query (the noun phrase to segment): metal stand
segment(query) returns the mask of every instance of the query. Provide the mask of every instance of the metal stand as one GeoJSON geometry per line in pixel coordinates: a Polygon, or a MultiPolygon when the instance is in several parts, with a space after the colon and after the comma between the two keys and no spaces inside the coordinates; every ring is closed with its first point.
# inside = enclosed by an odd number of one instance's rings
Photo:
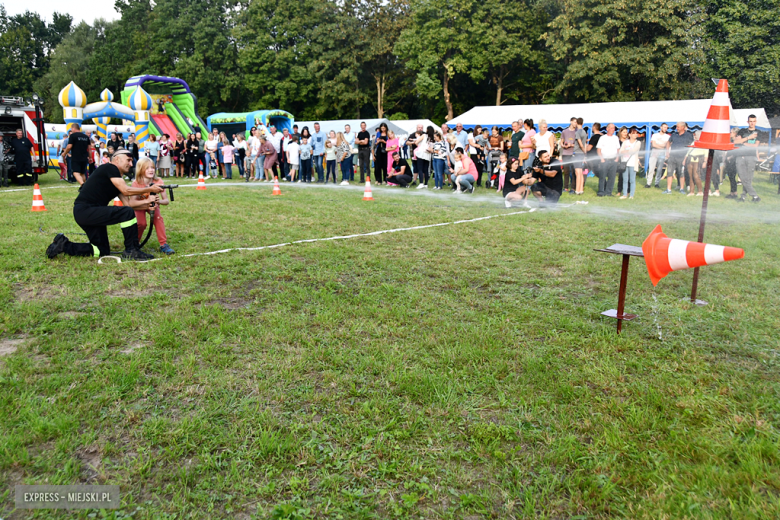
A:
{"type": "MultiPolygon", "coordinates": [[[[703,243],[706,220],[709,192],[711,184],[711,179],[712,165],[714,158],[714,150],[710,148],[708,155],[702,206],[700,221],[700,225],[697,242],[703,243]]],[[[701,306],[707,305],[707,301],[697,300],[697,295],[699,271],[699,267],[694,268],[693,278],[690,301],[695,304],[701,306]]]]}
{"type": "Polygon", "coordinates": [[[631,256],[644,257],[641,247],[620,244],[616,244],[604,249],[597,249],[594,251],[622,255],[622,266],[619,290],[618,309],[611,309],[600,313],[605,316],[617,319],[617,334],[621,333],[623,320],[630,321],[636,318],[636,314],[624,313],[624,309],[629,262],[631,256]]]}

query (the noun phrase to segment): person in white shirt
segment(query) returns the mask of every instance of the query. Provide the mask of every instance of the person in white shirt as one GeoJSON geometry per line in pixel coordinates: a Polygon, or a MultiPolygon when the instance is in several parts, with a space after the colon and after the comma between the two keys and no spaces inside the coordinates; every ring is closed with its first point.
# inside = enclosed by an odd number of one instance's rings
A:
{"type": "Polygon", "coordinates": [[[646,183],[645,188],[650,188],[653,184],[655,178],[655,187],[660,187],[659,183],[661,179],[661,175],[663,171],[666,151],[666,147],[670,137],[668,133],[668,125],[664,123],[660,126],[660,131],[654,134],[651,139],[651,152],[647,170],[646,183]]]}
{"type": "Polygon", "coordinates": [[[620,149],[621,159],[626,165],[626,170],[623,176],[623,186],[621,199],[634,198],[636,186],[636,175],[639,165],[639,152],[642,144],[637,140],[638,135],[638,131],[635,127],[631,127],[629,134],[629,138],[623,142],[620,149]]]}
{"type": "MultiPolygon", "coordinates": [[[[349,145],[352,151],[355,147],[355,143],[356,135],[351,129],[350,125],[345,125],[344,137],[349,145]]],[[[348,168],[349,177],[349,181],[354,181],[354,154],[351,154],[346,160],[346,168],[348,168]]]]}
{"type": "MultiPolygon", "coordinates": [[[[210,173],[210,163],[218,164],[217,153],[219,144],[218,140],[219,136],[216,130],[211,134],[207,134],[208,139],[206,142],[205,148],[208,156],[204,166],[205,172],[205,176],[208,177],[210,173]]],[[[219,171],[217,168],[212,178],[217,178],[219,171]]]]}
{"type": "Polygon", "coordinates": [[[546,121],[543,119],[538,122],[539,131],[531,137],[537,158],[542,151],[547,151],[552,155],[555,145],[555,134],[549,131],[546,121]]]}
{"type": "Polygon", "coordinates": [[[600,197],[605,196],[612,196],[613,189],[617,170],[617,163],[620,159],[618,153],[620,149],[621,145],[619,138],[615,133],[615,125],[611,123],[607,127],[607,134],[602,136],[599,140],[597,146],[597,152],[599,156],[601,165],[598,172],[599,176],[599,187],[597,195],[600,197]]]}
{"type": "MultiPolygon", "coordinates": [[[[289,182],[295,182],[296,175],[299,169],[300,162],[299,155],[300,150],[297,136],[291,135],[288,143],[285,147],[286,159],[289,166],[289,176],[288,178],[289,182]]],[[[299,178],[298,182],[300,182],[299,178]]]]}

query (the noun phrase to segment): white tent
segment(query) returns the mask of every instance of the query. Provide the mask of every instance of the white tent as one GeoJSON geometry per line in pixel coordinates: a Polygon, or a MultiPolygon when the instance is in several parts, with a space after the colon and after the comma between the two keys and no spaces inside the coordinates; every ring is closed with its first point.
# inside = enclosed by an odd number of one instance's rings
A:
{"type": "MultiPolygon", "coordinates": [[[[595,103],[537,105],[491,106],[476,107],[448,122],[450,128],[459,122],[467,129],[479,124],[483,126],[498,126],[504,128],[510,127],[512,122],[522,119],[532,119],[536,125],[540,119],[545,119],[550,127],[567,127],[571,117],[583,117],[586,127],[598,121],[603,125],[613,123],[620,126],[656,127],[665,122],[672,125],[678,121],[685,121],[691,126],[701,127],[708,114],[712,99],[695,100],[647,101],[595,103]]],[[[763,129],[770,129],[770,124],[763,108],[732,111],[732,125],[737,126],[746,126],[747,114],[753,113],[758,117],[757,126],[763,129]]]]}
{"type": "Polygon", "coordinates": [[[404,129],[404,135],[408,135],[416,131],[418,124],[423,126],[423,130],[427,129],[428,126],[432,126],[436,130],[440,130],[440,126],[428,119],[417,119],[413,120],[397,120],[393,121],[394,124],[404,129]]]}
{"type": "Polygon", "coordinates": [[[310,132],[314,132],[314,123],[319,122],[322,131],[327,134],[332,130],[336,132],[344,132],[346,125],[350,125],[351,131],[356,133],[360,131],[360,123],[365,122],[367,126],[367,130],[373,136],[381,123],[387,124],[388,128],[398,135],[407,133],[404,128],[387,119],[365,119],[320,121],[295,121],[295,123],[298,127],[299,133],[304,127],[308,127],[310,132]]]}

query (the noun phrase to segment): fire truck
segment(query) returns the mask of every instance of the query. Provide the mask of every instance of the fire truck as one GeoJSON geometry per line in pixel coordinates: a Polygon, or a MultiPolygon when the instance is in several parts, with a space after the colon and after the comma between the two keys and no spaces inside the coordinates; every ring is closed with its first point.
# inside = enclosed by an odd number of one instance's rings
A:
{"type": "MultiPolygon", "coordinates": [[[[16,136],[16,130],[20,128],[33,145],[31,156],[33,177],[32,181],[37,183],[39,175],[48,172],[48,149],[46,145],[46,136],[44,128],[44,120],[42,107],[43,101],[34,93],[31,99],[12,96],[0,96],[0,132],[3,136],[8,151],[7,143],[16,136]]],[[[14,158],[12,154],[6,153],[5,160],[9,166],[9,179],[18,182],[14,158]]]]}

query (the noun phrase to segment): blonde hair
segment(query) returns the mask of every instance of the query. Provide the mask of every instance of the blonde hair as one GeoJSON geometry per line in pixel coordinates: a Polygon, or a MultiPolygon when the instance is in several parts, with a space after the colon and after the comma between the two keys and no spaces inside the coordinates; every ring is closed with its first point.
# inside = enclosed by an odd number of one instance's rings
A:
{"type": "Polygon", "coordinates": [[[392,139],[396,137],[394,131],[390,130],[388,130],[387,134],[388,138],[392,139]]]}
{"type": "MultiPolygon", "coordinates": [[[[136,167],[135,180],[139,182],[143,181],[144,174],[147,168],[150,166],[154,167],[154,161],[147,157],[143,157],[137,162],[136,167]]],[[[155,170],[155,174],[152,180],[154,181],[158,180],[156,169],[155,170]]]]}
{"type": "Polygon", "coordinates": [[[341,145],[342,143],[346,142],[346,140],[344,135],[342,132],[338,132],[337,135],[337,143],[336,141],[337,146],[341,145]]]}

